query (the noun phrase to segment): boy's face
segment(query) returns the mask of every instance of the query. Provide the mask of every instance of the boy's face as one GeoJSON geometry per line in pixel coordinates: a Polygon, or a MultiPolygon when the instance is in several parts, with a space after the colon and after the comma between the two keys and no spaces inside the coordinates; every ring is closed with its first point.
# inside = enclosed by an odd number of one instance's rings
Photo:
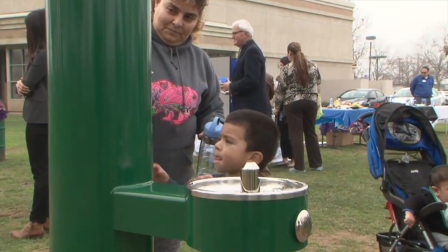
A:
{"type": "Polygon", "coordinates": [[[440,183],[437,186],[433,186],[432,189],[433,190],[435,195],[443,202],[448,202],[448,181],[444,181],[440,183]]]}
{"type": "Polygon", "coordinates": [[[262,161],[263,157],[260,152],[246,152],[247,144],[245,139],[246,129],[243,127],[229,123],[225,123],[221,132],[221,137],[220,141],[215,144],[215,157],[214,162],[215,166],[220,173],[239,173],[248,161],[252,161],[258,164],[262,161]]]}

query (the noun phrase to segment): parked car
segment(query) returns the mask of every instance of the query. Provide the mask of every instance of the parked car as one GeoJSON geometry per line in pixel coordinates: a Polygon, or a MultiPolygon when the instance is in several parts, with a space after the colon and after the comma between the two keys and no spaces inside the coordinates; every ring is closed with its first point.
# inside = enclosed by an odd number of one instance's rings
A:
{"type": "Polygon", "coordinates": [[[355,101],[362,104],[364,106],[368,106],[368,102],[372,100],[383,99],[385,97],[383,92],[377,89],[352,89],[346,91],[335,99],[340,98],[341,102],[347,102],[351,103],[355,101]]]}
{"type": "MultiPolygon", "coordinates": [[[[397,103],[401,103],[406,104],[407,100],[414,99],[410,91],[410,88],[402,88],[394,93],[392,102],[397,103]]],[[[434,89],[432,89],[432,93],[431,102],[432,103],[437,106],[440,106],[444,104],[446,100],[445,94],[434,89]]]]}
{"type": "Polygon", "coordinates": [[[386,96],[384,96],[379,98],[373,99],[372,99],[366,102],[366,104],[363,104],[363,106],[368,107],[374,108],[378,107],[383,104],[387,102],[388,97],[386,96]]]}
{"type": "Polygon", "coordinates": [[[443,93],[445,96],[445,103],[444,101],[443,105],[448,105],[448,91],[439,91],[439,93],[443,93]]]}

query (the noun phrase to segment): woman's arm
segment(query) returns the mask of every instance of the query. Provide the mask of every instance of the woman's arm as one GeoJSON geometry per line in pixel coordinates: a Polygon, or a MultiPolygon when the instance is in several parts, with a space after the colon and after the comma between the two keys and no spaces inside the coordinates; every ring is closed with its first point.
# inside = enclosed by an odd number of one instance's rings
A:
{"type": "Polygon", "coordinates": [[[281,71],[278,80],[278,86],[274,97],[275,105],[275,109],[278,110],[279,110],[284,101],[284,97],[286,92],[286,88],[287,86],[285,82],[285,80],[287,73],[287,67],[283,67],[281,71]]]}
{"type": "Polygon", "coordinates": [[[317,87],[317,93],[320,93],[320,86],[322,82],[322,80],[320,72],[317,66],[314,62],[309,61],[309,64],[311,64],[312,70],[311,79],[312,85],[316,85],[317,87]]]}
{"type": "Polygon", "coordinates": [[[320,95],[320,86],[322,82],[321,75],[319,70],[316,65],[317,76],[316,77],[317,91],[320,95]]]}
{"type": "Polygon", "coordinates": [[[47,66],[47,50],[43,50],[38,52],[30,66],[24,78],[23,79],[23,84],[29,88],[31,94],[35,89],[40,82],[47,74],[48,73],[47,66]]]}

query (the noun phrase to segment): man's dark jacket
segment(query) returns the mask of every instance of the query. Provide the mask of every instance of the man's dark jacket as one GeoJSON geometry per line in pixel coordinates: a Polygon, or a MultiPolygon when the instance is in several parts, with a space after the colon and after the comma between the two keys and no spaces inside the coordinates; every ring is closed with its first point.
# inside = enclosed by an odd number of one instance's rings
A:
{"type": "Polygon", "coordinates": [[[269,101],[266,86],[266,71],[264,55],[258,46],[253,40],[249,40],[241,49],[238,58],[231,80],[230,89],[232,96],[232,103],[233,111],[241,109],[249,109],[261,112],[268,115],[272,115],[272,110],[269,101]]]}
{"type": "Polygon", "coordinates": [[[267,93],[270,101],[271,100],[272,100],[274,96],[275,92],[275,87],[274,80],[273,76],[268,73],[266,73],[266,85],[267,93]]]}

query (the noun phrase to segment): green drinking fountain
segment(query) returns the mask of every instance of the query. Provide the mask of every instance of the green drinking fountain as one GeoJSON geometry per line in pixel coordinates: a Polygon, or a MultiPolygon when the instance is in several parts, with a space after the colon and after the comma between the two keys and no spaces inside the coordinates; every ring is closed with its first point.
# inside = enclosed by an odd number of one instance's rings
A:
{"type": "Polygon", "coordinates": [[[51,224],[50,252],[153,252],[153,236],[183,240],[194,249],[205,252],[291,252],[306,248],[311,229],[311,220],[308,210],[308,186],[301,182],[285,179],[256,177],[257,169],[249,166],[243,169],[241,178],[217,178],[193,181],[186,186],[152,182],[151,71],[151,2],[147,0],[47,0],[50,138],[50,202],[51,224]]]}

